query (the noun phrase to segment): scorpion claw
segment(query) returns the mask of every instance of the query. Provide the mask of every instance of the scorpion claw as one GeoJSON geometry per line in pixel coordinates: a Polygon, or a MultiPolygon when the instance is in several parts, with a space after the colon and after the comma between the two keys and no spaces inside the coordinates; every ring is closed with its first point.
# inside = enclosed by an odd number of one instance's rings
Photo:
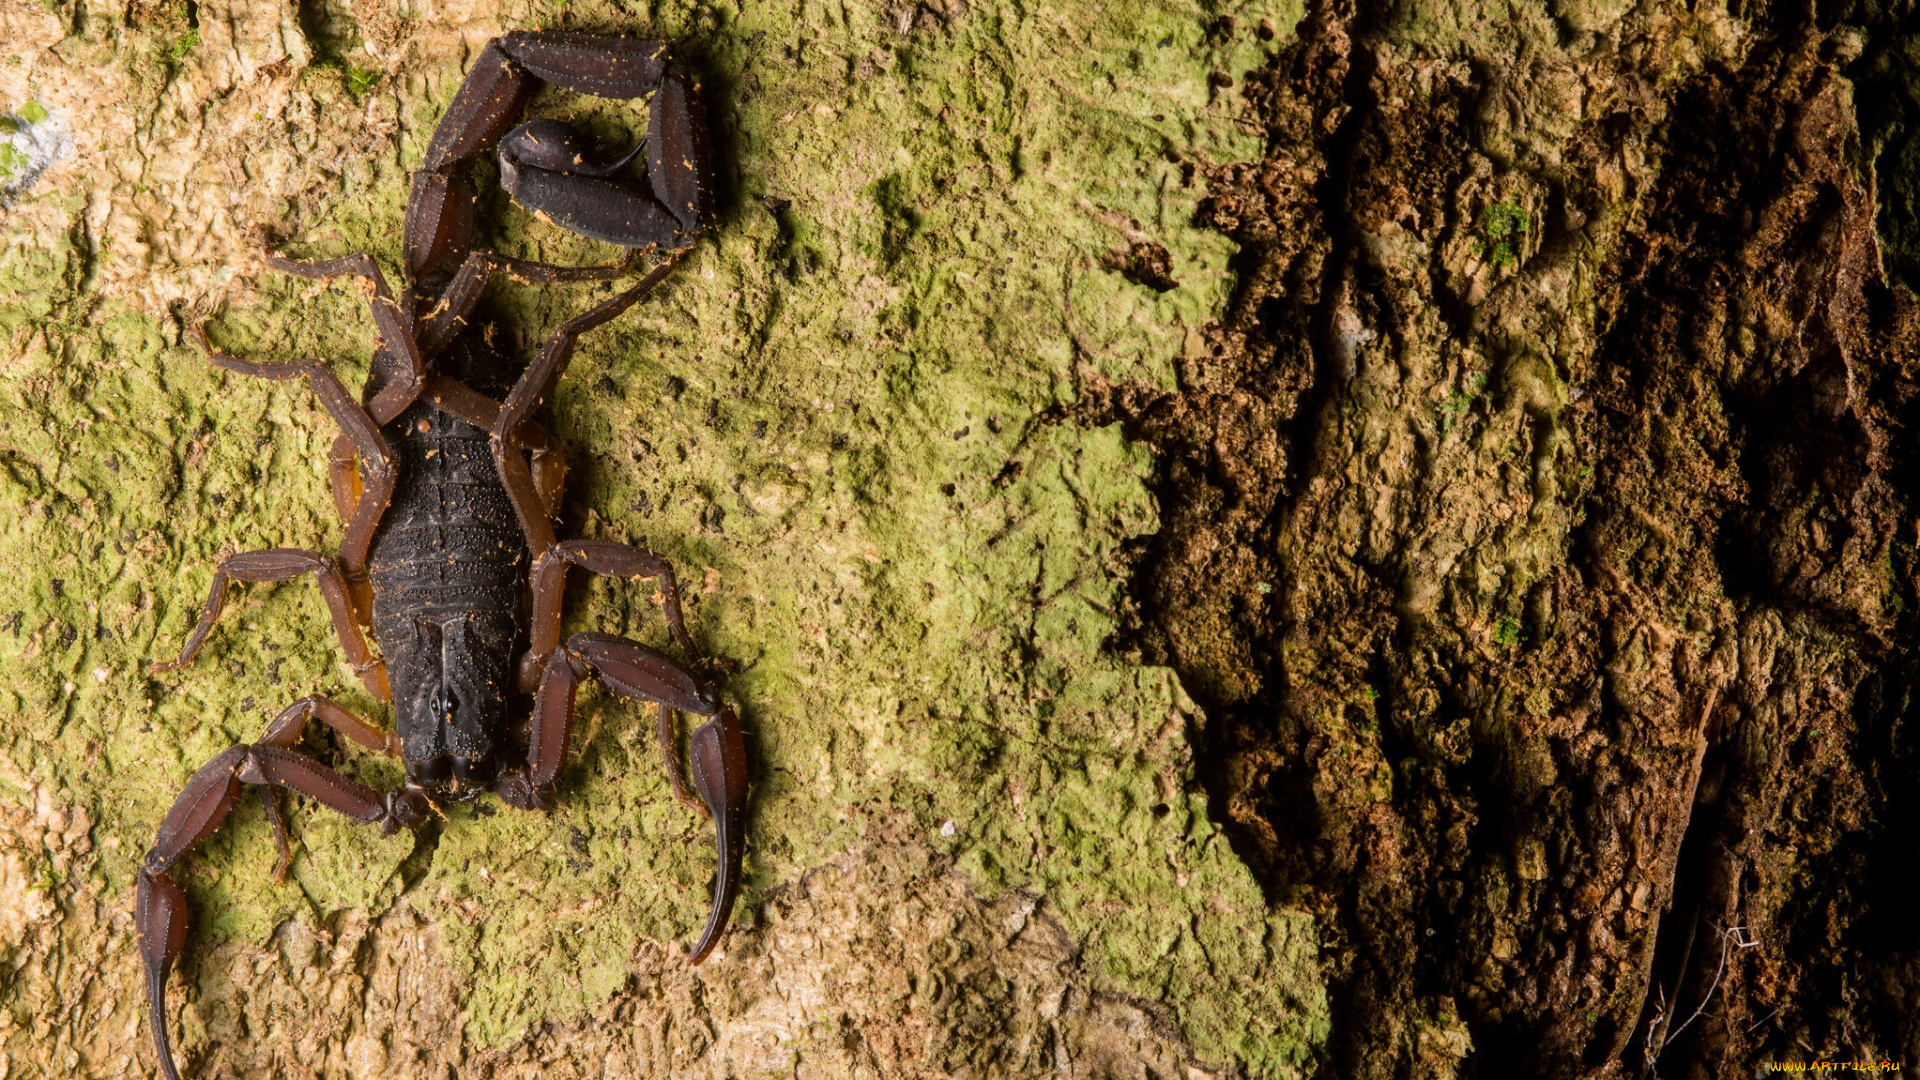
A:
{"type": "Polygon", "coordinates": [[[716,828],[717,861],[713,905],[706,925],[689,958],[689,965],[699,965],[715,947],[725,927],[740,884],[740,861],[741,819],[748,789],[747,766],[743,732],[731,707],[722,707],[714,718],[694,731],[690,739],[689,750],[695,787],[709,809],[716,828]]]}

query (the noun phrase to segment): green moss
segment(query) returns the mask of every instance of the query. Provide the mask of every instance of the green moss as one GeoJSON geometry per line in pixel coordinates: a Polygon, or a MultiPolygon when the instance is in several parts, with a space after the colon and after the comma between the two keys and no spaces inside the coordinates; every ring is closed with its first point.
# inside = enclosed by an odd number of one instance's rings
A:
{"type": "MultiPolygon", "coordinates": [[[[1228,295],[1230,243],[1190,224],[1200,194],[1180,161],[1254,158],[1261,146],[1209,87],[1216,69],[1238,78],[1290,33],[1298,8],[1108,0],[1099,16],[1057,19],[994,3],[903,34],[891,18],[814,5],[666,10],[649,32],[680,40],[709,80],[729,199],[710,234],[650,302],[584,340],[551,407],[575,463],[568,528],[654,547],[680,566],[696,641],[730,665],[757,767],[744,921],[758,892],[862,843],[873,822],[906,822],[982,894],[1030,889],[1080,946],[1094,988],[1164,1003],[1203,1059],[1277,1076],[1306,1064],[1328,1023],[1311,920],[1267,904],[1196,795],[1188,733],[1200,716],[1171,674],[1112,656],[1121,545],[1158,527],[1146,451],[1120,432],[1053,422],[1085,369],[1162,387],[1228,295]],[[1140,235],[1167,248],[1175,288],[1157,292],[1104,266],[1140,235]]],[[[82,255],[57,249],[0,257],[1,325],[26,333],[75,309],[73,333],[33,338],[0,379],[0,549],[33,571],[0,581],[0,674],[14,701],[8,733],[103,801],[105,828],[122,841],[101,872],[123,886],[172,795],[199,764],[308,692],[384,717],[343,665],[310,582],[242,590],[192,670],[152,677],[146,665],[177,650],[225,549],[338,544],[323,475],[333,429],[302,384],[268,384],[212,370],[173,326],[87,296],[82,255]]],[[[704,919],[713,860],[708,826],[672,801],[641,710],[587,692],[560,808],[548,815],[454,811],[408,898],[439,925],[443,956],[470,979],[466,1038],[493,1046],[545,1021],[585,1016],[624,983],[636,936],[683,942],[704,919]]],[[[271,887],[272,848],[262,816],[248,808],[213,842],[188,885],[209,934],[264,940],[278,922],[391,905],[416,844],[301,810],[292,888],[271,887]]],[[[351,385],[363,375],[374,337],[358,291],[264,275],[249,303],[213,313],[209,330],[223,349],[263,359],[323,355],[351,385]]],[[[359,157],[285,230],[303,255],[367,250],[394,267],[407,178],[454,83],[414,109],[397,157],[359,157]]],[[[569,624],[666,642],[648,588],[593,580],[580,587],[569,624]]],[[[564,262],[600,261],[608,250],[558,235],[493,197],[481,209],[507,251],[564,262]]],[[[499,301],[532,341],[591,299],[593,288],[500,286],[499,301]]],[[[616,137],[640,111],[543,95],[535,108],[579,112],[616,137]]],[[[611,8],[574,3],[564,26],[632,30],[611,8]]],[[[371,784],[393,783],[393,766],[348,753],[343,770],[371,784]]]]}
{"type": "Polygon", "coordinates": [[[196,49],[201,43],[201,38],[197,30],[191,30],[171,40],[165,47],[165,56],[168,61],[177,64],[184,60],[192,50],[196,49]]]}
{"type": "Polygon", "coordinates": [[[1529,214],[1522,206],[1508,202],[1499,202],[1487,208],[1482,215],[1482,230],[1485,241],[1482,249],[1496,266],[1509,267],[1517,265],[1524,237],[1530,224],[1529,214]]]}

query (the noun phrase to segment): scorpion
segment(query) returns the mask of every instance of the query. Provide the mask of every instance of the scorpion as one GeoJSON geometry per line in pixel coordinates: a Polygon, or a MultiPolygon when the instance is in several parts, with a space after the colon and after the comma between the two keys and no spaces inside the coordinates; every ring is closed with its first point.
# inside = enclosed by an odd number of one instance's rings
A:
{"type": "Polygon", "coordinates": [[[653,579],[673,644],[693,662],[672,565],[653,551],[605,540],[559,540],[553,526],[565,468],[556,443],[534,417],[567,367],[578,336],[613,319],[656,287],[709,221],[714,191],[698,83],[662,42],[554,31],[508,33],[487,43],[458,90],[413,177],[404,223],[404,290],[395,298],[370,254],[302,262],[267,253],[270,268],[309,279],[357,278],[380,339],[358,401],[322,361],[252,362],[217,351],[200,328],[193,335],[216,367],[271,380],[304,379],[341,432],[328,455],[329,486],[346,531],[337,557],[288,547],[230,555],[219,563],[198,622],[175,661],[153,665],[157,673],[191,665],[220,617],[229,585],[315,578],[351,667],[371,694],[392,704],[392,732],[321,695],[302,698],[280,712],[257,743],[233,745],[198,770],[166,815],[136,877],[136,916],[155,1050],[167,1080],[180,1080],[167,1033],[166,983],[189,932],[190,906],[172,872],[186,854],[219,828],[249,788],[258,792],[279,851],[273,878],[282,884],[291,858],[279,791],[292,791],[361,823],[408,830],[488,790],[514,809],[549,809],[567,752],[577,687],[592,675],[617,696],[658,706],[658,738],[675,798],[714,819],[718,858],[710,914],[688,961],[699,965],[720,940],[738,889],[747,770],[743,732],[732,708],[687,665],[633,640],[587,631],[561,639],[562,596],[569,568],[625,579],[653,579]],[[532,284],[617,280],[648,249],[665,257],[635,284],[560,324],[516,379],[490,345],[492,322],[476,315],[483,288],[498,273],[532,284]],[[564,267],[506,257],[474,246],[476,189],[469,164],[496,150],[503,189],[543,222],[628,249],[614,264],[564,267]],[[626,155],[610,161],[591,138],[553,119],[514,124],[539,84],[609,99],[650,98],[647,132],[626,155]],[[344,776],[296,748],[313,719],[363,747],[404,761],[405,783],[385,793],[344,776]],[[676,750],[676,713],[708,718],[688,738],[687,755],[699,801],[689,795],[676,750]],[[646,188],[619,176],[644,146],[646,188]]]}

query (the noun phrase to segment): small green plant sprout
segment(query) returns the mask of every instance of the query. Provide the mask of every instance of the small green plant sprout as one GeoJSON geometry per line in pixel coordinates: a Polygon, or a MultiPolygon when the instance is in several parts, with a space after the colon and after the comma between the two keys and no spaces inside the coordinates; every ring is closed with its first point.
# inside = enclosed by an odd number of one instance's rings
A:
{"type": "Polygon", "coordinates": [[[1525,640],[1525,636],[1522,625],[1518,619],[1507,617],[1499,619],[1495,629],[1494,640],[1497,644],[1504,646],[1517,646],[1525,640]]]}
{"type": "Polygon", "coordinates": [[[180,63],[195,48],[201,44],[201,37],[197,30],[190,30],[185,34],[172,40],[168,45],[166,51],[166,58],[173,63],[180,63]]]}
{"type": "Polygon", "coordinates": [[[35,879],[26,887],[29,892],[44,892],[50,894],[57,888],[65,883],[66,875],[55,868],[51,861],[38,865],[35,879]]]}
{"type": "Polygon", "coordinates": [[[1515,267],[1519,260],[1520,246],[1530,223],[1530,218],[1526,210],[1516,203],[1503,200],[1487,208],[1482,215],[1482,228],[1485,239],[1476,246],[1476,250],[1485,252],[1491,262],[1500,267],[1515,267]]]}
{"type": "Polygon", "coordinates": [[[1474,400],[1482,393],[1487,381],[1486,373],[1477,373],[1469,380],[1467,390],[1455,389],[1442,401],[1439,407],[1442,414],[1442,430],[1450,430],[1455,419],[1464,416],[1474,400]]]}
{"type": "Polygon", "coordinates": [[[345,79],[348,89],[357,97],[363,96],[381,79],[381,73],[377,70],[354,67],[347,68],[345,79]]]}

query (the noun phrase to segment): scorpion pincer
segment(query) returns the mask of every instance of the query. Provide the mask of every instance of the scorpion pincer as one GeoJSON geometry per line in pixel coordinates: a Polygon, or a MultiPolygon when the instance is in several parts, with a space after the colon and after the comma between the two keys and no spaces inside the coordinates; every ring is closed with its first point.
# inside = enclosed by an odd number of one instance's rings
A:
{"type": "Polygon", "coordinates": [[[156,1053],[168,1080],[179,1080],[168,1039],[165,983],[188,935],[189,907],[172,869],[226,820],[247,788],[259,790],[280,852],[275,878],[283,881],[290,855],[277,792],[283,787],[387,832],[419,825],[442,806],[491,792],[516,809],[548,808],[567,751],[576,687],[593,675],[618,696],[658,705],[658,736],[676,798],[712,815],[719,855],[710,915],[688,961],[698,965],[721,937],[738,887],[748,763],[735,712],[687,665],[636,641],[590,632],[561,639],[561,604],[567,569],[657,582],[669,635],[690,663],[694,656],[670,563],[647,550],[607,541],[557,539],[551,520],[563,483],[561,455],[535,416],[566,367],[579,335],[614,318],[657,286],[707,222],[713,191],[697,82],[673,61],[665,43],[560,32],[510,33],[487,44],[435,132],[411,188],[404,231],[406,289],[395,299],[370,255],[306,262],[268,256],[271,268],[307,278],[357,277],[367,293],[381,344],[357,401],[322,361],[248,362],[216,351],[196,332],[213,365],[267,379],[305,379],[342,432],[328,458],[332,492],[346,528],[338,556],[283,548],[238,554],[220,562],[199,621],[177,659],[156,672],[190,665],[220,616],[229,582],[281,582],[312,574],[329,606],[334,632],[367,690],[392,704],[391,733],[323,696],[306,697],[281,711],[259,742],[232,746],[196,772],[166,816],[137,876],[137,919],[156,1053]],[[476,315],[484,285],[497,272],[532,284],[616,280],[649,248],[668,256],[636,283],[559,326],[516,379],[489,346],[488,319],[476,315]],[[619,264],[562,268],[473,249],[475,190],[468,163],[497,147],[503,184],[516,201],[556,226],[630,249],[619,264]],[[550,119],[513,126],[539,82],[600,98],[650,97],[645,188],[619,177],[632,155],[610,161],[584,136],[550,119]],[[296,749],[310,719],[365,747],[404,760],[405,784],[384,793],[350,779],[296,749]],[[688,756],[700,802],[688,795],[674,747],[675,712],[709,718],[689,738],[688,756]]]}

